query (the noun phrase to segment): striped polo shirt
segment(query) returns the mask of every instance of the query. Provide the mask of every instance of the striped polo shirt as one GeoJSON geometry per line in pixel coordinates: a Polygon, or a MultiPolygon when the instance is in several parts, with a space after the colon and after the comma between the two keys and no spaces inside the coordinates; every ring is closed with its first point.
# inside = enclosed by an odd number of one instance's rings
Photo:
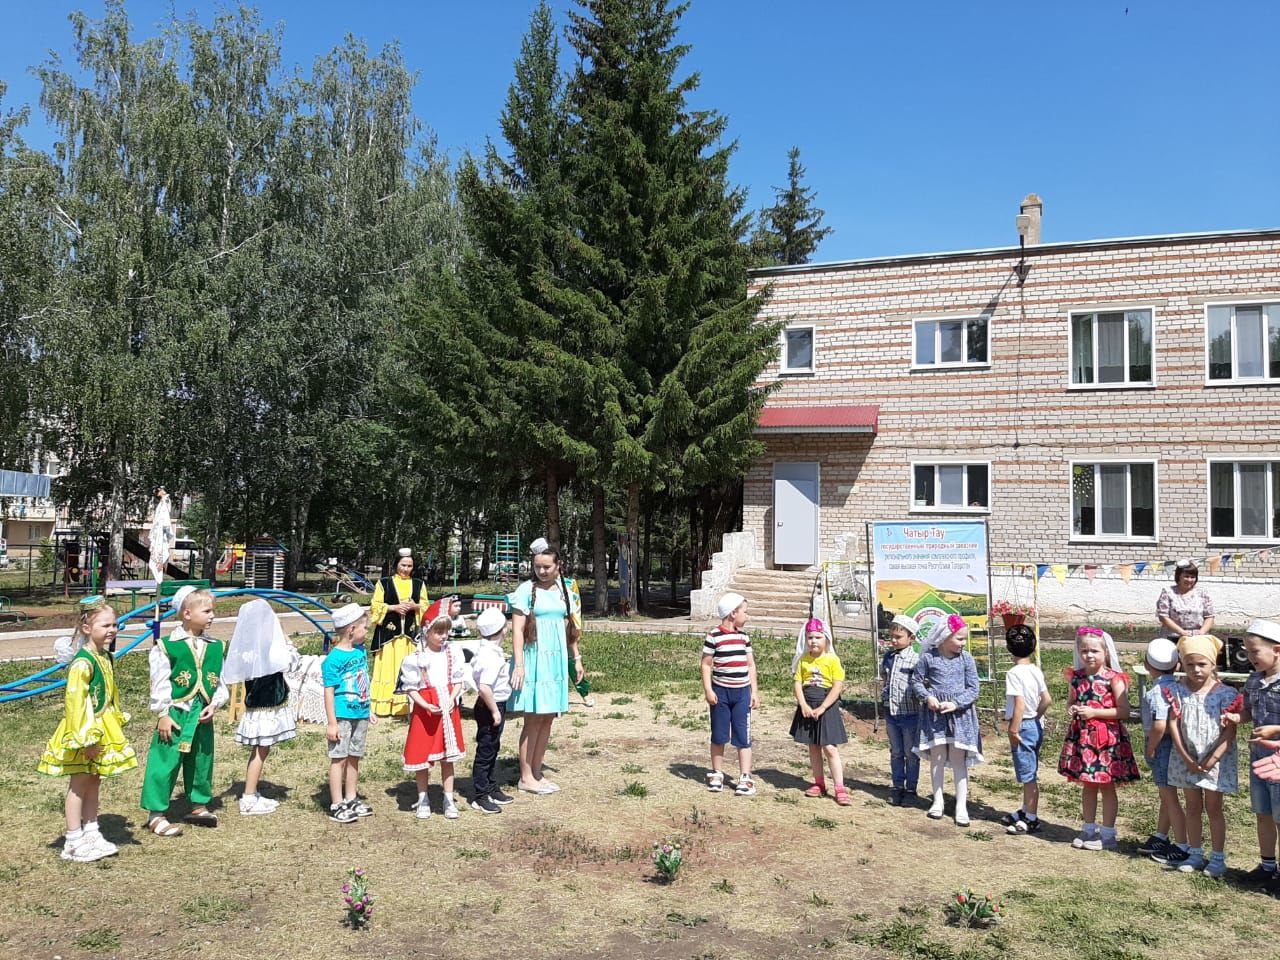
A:
{"type": "Polygon", "coordinates": [[[702,651],[703,657],[712,657],[711,679],[713,684],[730,688],[742,688],[750,685],[749,669],[751,657],[751,641],[748,635],[740,632],[726,631],[717,626],[706,635],[702,651]]]}

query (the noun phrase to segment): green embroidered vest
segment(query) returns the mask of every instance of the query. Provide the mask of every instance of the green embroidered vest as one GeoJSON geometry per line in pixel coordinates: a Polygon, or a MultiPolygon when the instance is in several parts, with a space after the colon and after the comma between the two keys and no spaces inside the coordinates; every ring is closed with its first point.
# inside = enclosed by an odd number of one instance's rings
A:
{"type": "Polygon", "coordinates": [[[89,683],[89,698],[95,715],[101,713],[107,704],[107,687],[106,680],[97,657],[86,648],[81,648],[72,659],[72,664],[79,659],[88,662],[92,671],[89,683]]]}
{"type": "Polygon", "coordinates": [[[202,654],[198,660],[188,639],[176,639],[171,635],[161,641],[170,664],[171,699],[173,703],[183,703],[200,695],[205,704],[211,701],[218,685],[223,664],[224,646],[220,640],[204,638],[202,654]]]}

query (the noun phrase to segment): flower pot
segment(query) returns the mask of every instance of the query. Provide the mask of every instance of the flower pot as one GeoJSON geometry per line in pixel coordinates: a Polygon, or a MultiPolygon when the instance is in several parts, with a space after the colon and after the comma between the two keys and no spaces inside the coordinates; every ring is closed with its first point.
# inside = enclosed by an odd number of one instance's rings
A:
{"type": "Polygon", "coordinates": [[[1026,615],[1021,613],[1005,613],[1001,615],[1005,629],[1008,630],[1015,626],[1024,624],[1026,620],[1026,615]]]}
{"type": "Polygon", "coordinates": [[[862,612],[862,603],[857,600],[841,600],[837,602],[837,606],[841,613],[847,616],[856,616],[862,612]]]}

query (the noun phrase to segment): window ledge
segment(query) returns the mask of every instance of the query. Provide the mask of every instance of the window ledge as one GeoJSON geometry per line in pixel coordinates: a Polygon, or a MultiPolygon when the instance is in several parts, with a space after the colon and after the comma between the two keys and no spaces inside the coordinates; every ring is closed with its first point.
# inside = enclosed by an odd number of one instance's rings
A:
{"type": "Polygon", "coordinates": [[[988,515],[992,512],[990,507],[961,507],[937,506],[933,507],[919,506],[914,506],[909,509],[909,514],[928,514],[932,515],[945,514],[978,515],[988,515]]]}
{"type": "Polygon", "coordinates": [[[1269,538],[1235,538],[1231,539],[1209,539],[1206,545],[1211,548],[1230,547],[1238,547],[1256,549],[1275,549],[1280,548],[1280,540],[1269,538]]]}
{"type": "Polygon", "coordinates": [[[932,372],[936,373],[952,371],[989,371],[992,367],[991,363],[963,363],[923,365],[911,364],[908,371],[912,373],[923,372],[932,372]]]}
{"type": "Polygon", "coordinates": [[[1155,545],[1159,543],[1159,538],[1106,536],[1100,537],[1085,537],[1074,535],[1068,539],[1068,545],[1087,545],[1091,546],[1108,545],[1155,545]]]}
{"type": "Polygon", "coordinates": [[[816,370],[811,368],[812,369],[780,369],[779,374],[781,376],[813,376],[816,374],[816,370]]]}
{"type": "Polygon", "coordinates": [[[1280,378],[1253,378],[1251,379],[1233,379],[1229,380],[1215,379],[1206,379],[1204,383],[1205,387],[1280,387],[1280,378]]]}
{"type": "Polygon", "coordinates": [[[1158,385],[1154,382],[1142,382],[1140,383],[1081,384],[1068,384],[1068,391],[1103,391],[1126,390],[1154,390],[1158,385]]]}

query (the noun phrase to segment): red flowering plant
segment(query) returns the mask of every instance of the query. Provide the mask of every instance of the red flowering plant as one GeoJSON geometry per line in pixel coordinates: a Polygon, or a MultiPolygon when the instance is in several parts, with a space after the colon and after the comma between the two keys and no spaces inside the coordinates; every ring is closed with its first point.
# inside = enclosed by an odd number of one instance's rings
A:
{"type": "Polygon", "coordinates": [[[992,927],[1003,918],[1003,904],[986,895],[976,895],[970,888],[956,892],[946,906],[945,911],[948,921],[955,925],[974,927],[992,927]]]}
{"type": "Polygon", "coordinates": [[[357,930],[365,928],[371,921],[374,911],[374,899],[368,890],[368,879],[364,868],[352,868],[347,871],[347,878],[342,887],[343,901],[346,913],[345,922],[347,926],[357,930]]]}
{"type": "Polygon", "coordinates": [[[1005,600],[1000,600],[991,607],[991,616],[1020,616],[1031,618],[1035,618],[1035,609],[1033,605],[1005,600]]]}

